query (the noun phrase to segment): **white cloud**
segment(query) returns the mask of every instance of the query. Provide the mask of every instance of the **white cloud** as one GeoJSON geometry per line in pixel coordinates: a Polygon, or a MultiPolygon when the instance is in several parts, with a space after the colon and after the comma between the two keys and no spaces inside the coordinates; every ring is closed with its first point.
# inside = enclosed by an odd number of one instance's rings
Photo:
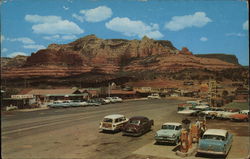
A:
{"type": "Polygon", "coordinates": [[[124,18],[117,17],[115,18],[114,18],[105,24],[106,27],[111,30],[122,33],[123,34],[126,36],[137,36],[141,38],[146,35],[147,36],[151,38],[158,39],[163,37],[163,35],[159,32],[159,28],[158,24],[152,24],[152,23],[149,25],[146,24],[141,21],[133,21],[126,17],[124,18]]]}
{"type": "Polygon", "coordinates": [[[14,57],[19,56],[17,55],[27,56],[27,54],[23,52],[14,52],[8,55],[8,56],[13,58],[14,57]]]}
{"type": "Polygon", "coordinates": [[[38,50],[43,49],[46,47],[42,45],[24,45],[23,47],[27,49],[34,49],[38,50]]]}
{"type": "Polygon", "coordinates": [[[244,37],[245,35],[246,34],[238,33],[227,33],[226,36],[233,36],[244,37]]]}
{"type": "Polygon", "coordinates": [[[32,27],[34,33],[41,34],[80,34],[84,32],[76,23],[66,20],[62,20],[62,18],[58,16],[48,16],[30,15],[26,15],[25,18],[26,21],[30,22],[35,23],[32,27]]]}
{"type": "Polygon", "coordinates": [[[26,21],[33,23],[54,23],[62,20],[61,17],[57,16],[47,16],[31,15],[26,15],[25,18],[26,21]]]}
{"type": "Polygon", "coordinates": [[[78,25],[73,22],[66,20],[61,20],[63,21],[59,21],[52,23],[47,23],[37,24],[32,26],[33,32],[39,34],[80,34],[84,32],[78,25]]]}
{"type": "Polygon", "coordinates": [[[48,40],[53,40],[51,41],[56,40],[60,38],[60,35],[55,35],[51,36],[44,36],[43,39],[48,40]]]}
{"type": "Polygon", "coordinates": [[[31,39],[27,37],[22,37],[18,38],[8,38],[7,40],[12,42],[19,41],[17,42],[22,42],[24,44],[34,44],[35,42],[31,39]]]}
{"type": "Polygon", "coordinates": [[[61,37],[63,38],[61,39],[66,40],[72,40],[78,38],[74,35],[65,35],[61,37]]]}
{"type": "Polygon", "coordinates": [[[209,39],[206,37],[201,37],[200,40],[201,41],[205,42],[206,41],[209,39]]]}
{"type": "Polygon", "coordinates": [[[72,17],[80,21],[81,22],[85,21],[84,20],[84,17],[76,14],[74,13],[73,12],[72,17]]]}
{"type": "Polygon", "coordinates": [[[171,21],[165,23],[165,28],[170,30],[173,31],[178,31],[184,29],[188,27],[202,27],[206,25],[208,23],[213,21],[205,15],[207,14],[203,12],[197,12],[192,15],[176,16],[172,17],[171,21]]]}
{"type": "Polygon", "coordinates": [[[63,6],[64,11],[65,10],[69,10],[69,7],[63,6]]]}
{"type": "Polygon", "coordinates": [[[0,51],[3,53],[8,51],[8,49],[6,48],[4,48],[0,51]]]}
{"type": "Polygon", "coordinates": [[[112,16],[112,12],[111,8],[104,6],[100,6],[98,7],[93,9],[85,10],[80,10],[80,13],[84,15],[84,19],[89,22],[99,22],[107,19],[111,17],[112,16]]]}
{"type": "Polygon", "coordinates": [[[244,30],[248,30],[249,29],[249,25],[248,22],[249,24],[248,19],[247,21],[243,23],[243,28],[244,30]]]}
{"type": "Polygon", "coordinates": [[[2,43],[5,39],[5,38],[2,34],[1,36],[1,41],[2,43]]]}
{"type": "Polygon", "coordinates": [[[57,40],[72,40],[78,38],[74,35],[61,35],[63,36],[58,35],[54,35],[52,36],[44,36],[43,39],[52,41],[57,40]]]}

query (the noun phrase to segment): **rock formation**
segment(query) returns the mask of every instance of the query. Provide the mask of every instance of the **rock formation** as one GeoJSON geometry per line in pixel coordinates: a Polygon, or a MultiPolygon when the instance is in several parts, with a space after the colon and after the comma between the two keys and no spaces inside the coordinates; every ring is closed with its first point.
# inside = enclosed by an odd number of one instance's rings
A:
{"type": "Polygon", "coordinates": [[[122,76],[132,76],[141,72],[154,71],[152,72],[159,73],[176,72],[187,69],[204,69],[214,71],[219,71],[225,69],[230,69],[239,68],[239,65],[223,61],[217,59],[198,57],[195,56],[184,46],[181,51],[175,48],[170,41],[164,40],[156,40],[150,39],[146,36],[139,40],[113,39],[106,39],[106,40],[98,38],[94,35],[89,35],[76,40],[68,44],[50,44],[47,49],[40,50],[35,53],[32,53],[22,65],[15,66],[6,64],[2,70],[2,78],[7,79],[17,79],[21,78],[30,79],[47,78],[45,79],[56,78],[66,78],[68,79],[78,77],[83,81],[86,81],[86,74],[88,74],[87,78],[91,80],[94,74],[101,74],[98,80],[106,80],[114,78],[119,78],[122,76]]]}

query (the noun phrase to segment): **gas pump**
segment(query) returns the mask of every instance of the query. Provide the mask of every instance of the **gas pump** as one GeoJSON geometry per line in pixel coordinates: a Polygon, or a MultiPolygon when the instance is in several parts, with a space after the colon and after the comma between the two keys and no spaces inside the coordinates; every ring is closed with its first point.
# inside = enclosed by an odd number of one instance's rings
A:
{"type": "Polygon", "coordinates": [[[181,132],[181,140],[180,151],[185,153],[189,151],[187,150],[192,147],[192,137],[190,135],[190,125],[191,121],[187,119],[183,119],[185,120],[182,120],[182,124],[183,130],[181,132]]]}

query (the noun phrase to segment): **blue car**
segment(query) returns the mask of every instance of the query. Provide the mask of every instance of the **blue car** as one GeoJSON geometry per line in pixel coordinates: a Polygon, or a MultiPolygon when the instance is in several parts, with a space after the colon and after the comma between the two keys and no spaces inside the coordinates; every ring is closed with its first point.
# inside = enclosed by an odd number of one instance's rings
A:
{"type": "Polygon", "coordinates": [[[209,129],[205,131],[201,139],[200,139],[198,144],[198,148],[197,152],[199,153],[208,154],[221,155],[226,156],[228,153],[232,145],[233,137],[234,136],[227,131],[228,130],[218,129],[209,129]]]}

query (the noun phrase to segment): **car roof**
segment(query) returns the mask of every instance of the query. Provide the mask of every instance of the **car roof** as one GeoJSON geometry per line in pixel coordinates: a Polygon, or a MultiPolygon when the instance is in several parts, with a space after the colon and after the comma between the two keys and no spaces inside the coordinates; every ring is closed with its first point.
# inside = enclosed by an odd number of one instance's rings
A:
{"type": "Polygon", "coordinates": [[[241,110],[241,112],[249,112],[249,110],[241,110]]]}
{"type": "Polygon", "coordinates": [[[221,129],[209,129],[205,131],[204,135],[213,135],[226,136],[227,130],[221,129]]]}
{"type": "Polygon", "coordinates": [[[118,114],[111,114],[113,115],[108,115],[103,118],[109,118],[114,119],[122,117],[124,117],[124,115],[118,114]]]}
{"type": "Polygon", "coordinates": [[[147,119],[149,118],[142,116],[134,116],[129,119],[131,120],[141,120],[146,118],[147,119]]]}
{"type": "Polygon", "coordinates": [[[183,125],[177,122],[167,122],[162,125],[173,125],[178,126],[183,125]]]}

